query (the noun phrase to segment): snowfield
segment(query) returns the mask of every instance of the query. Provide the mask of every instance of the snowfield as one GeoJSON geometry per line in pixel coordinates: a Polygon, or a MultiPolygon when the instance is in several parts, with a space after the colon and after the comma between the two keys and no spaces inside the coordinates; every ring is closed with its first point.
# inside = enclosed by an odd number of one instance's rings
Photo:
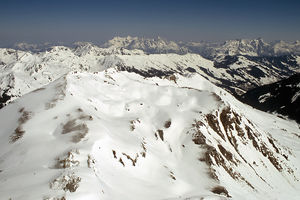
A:
{"type": "MultiPolygon", "coordinates": [[[[232,95],[216,86],[198,74],[188,73],[146,78],[135,73],[109,68],[101,72],[62,71],[66,74],[54,81],[42,82],[43,86],[21,97],[0,110],[0,199],[25,200],[41,199],[48,200],[82,199],[87,200],[105,199],[110,200],[133,200],[137,199],[148,200],[252,199],[300,199],[300,159],[300,133],[298,124],[254,109],[239,102],[232,95]]],[[[134,65],[138,65],[140,60],[136,59],[134,65]]],[[[100,70],[96,64],[95,69],[100,70]]]]}

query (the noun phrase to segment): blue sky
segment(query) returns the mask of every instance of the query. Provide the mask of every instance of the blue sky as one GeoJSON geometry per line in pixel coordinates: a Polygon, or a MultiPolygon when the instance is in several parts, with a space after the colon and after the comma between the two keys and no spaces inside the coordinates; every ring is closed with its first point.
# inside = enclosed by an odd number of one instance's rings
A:
{"type": "Polygon", "coordinates": [[[196,41],[204,40],[215,41],[221,41],[229,39],[262,37],[266,40],[300,40],[300,1],[294,0],[277,1],[273,0],[254,0],[250,1],[242,0],[181,0],[154,0],[150,1],[142,0],[110,0],[103,1],[97,0],[0,0],[0,45],[7,45],[25,41],[31,43],[54,42],[61,42],[70,43],[76,41],[91,41],[99,44],[115,36],[138,36],[153,37],[160,36],[169,40],[196,41]]]}

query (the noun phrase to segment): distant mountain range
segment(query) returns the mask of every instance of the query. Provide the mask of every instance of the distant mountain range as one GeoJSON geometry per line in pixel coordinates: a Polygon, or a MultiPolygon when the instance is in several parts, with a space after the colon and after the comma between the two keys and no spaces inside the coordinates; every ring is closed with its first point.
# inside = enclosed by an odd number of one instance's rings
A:
{"type": "Polygon", "coordinates": [[[198,53],[208,58],[212,59],[216,59],[221,58],[228,55],[229,56],[241,55],[252,56],[273,56],[292,55],[290,54],[299,55],[300,53],[300,41],[291,42],[279,41],[275,41],[268,43],[263,40],[264,39],[258,38],[260,39],[252,39],[254,40],[247,39],[229,40],[222,43],[187,43],[186,45],[190,50],[191,52],[198,53]]]}
{"type": "Polygon", "coordinates": [[[138,49],[142,50],[147,53],[151,54],[156,53],[171,53],[184,54],[188,52],[191,53],[196,53],[201,55],[206,58],[213,59],[221,58],[228,55],[231,56],[239,55],[256,56],[275,56],[288,55],[292,54],[299,55],[300,53],[300,41],[290,42],[280,41],[276,41],[269,43],[265,42],[262,38],[256,39],[245,39],[229,40],[222,43],[200,42],[182,42],[166,41],[159,37],[155,39],[132,37],[116,37],[110,40],[103,45],[103,47],[125,48],[128,49],[138,49]]]}

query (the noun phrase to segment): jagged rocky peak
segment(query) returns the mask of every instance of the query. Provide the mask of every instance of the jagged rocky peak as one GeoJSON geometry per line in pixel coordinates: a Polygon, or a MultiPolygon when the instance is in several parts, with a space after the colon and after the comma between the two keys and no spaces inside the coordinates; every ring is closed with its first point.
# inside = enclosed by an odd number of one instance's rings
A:
{"type": "Polygon", "coordinates": [[[76,49],[80,48],[89,49],[97,47],[97,46],[92,43],[93,42],[87,42],[79,41],[74,43],[73,44],[74,48],[76,49]]]}
{"type": "Polygon", "coordinates": [[[115,37],[111,40],[110,40],[102,46],[104,47],[108,47],[113,48],[111,47],[117,48],[134,49],[138,49],[142,50],[147,53],[181,53],[179,54],[185,53],[189,50],[186,49],[188,48],[182,47],[175,42],[173,41],[169,41],[165,40],[160,37],[159,36],[155,38],[135,37],[128,36],[126,37],[115,37]]]}
{"type": "Polygon", "coordinates": [[[162,43],[166,44],[166,42],[162,39],[160,37],[154,38],[136,37],[126,36],[128,37],[121,37],[117,36],[113,38],[103,45],[106,47],[114,46],[115,47],[120,47],[139,46],[143,45],[143,43],[145,44],[158,43],[162,43]]]}
{"type": "Polygon", "coordinates": [[[106,47],[110,47],[112,46],[117,47],[119,48],[128,46],[133,40],[137,40],[140,38],[136,37],[130,37],[132,36],[122,37],[117,36],[113,38],[107,42],[102,46],[106,47]]]}
{"type": "Polygon", "coordinates": [[[73,44],[74,48],[74,53],[79,56],[83,56],[89,54],[97,55],[101,55],[103,52],[102,48],[101,48],[98,46],[90,42],[76,42],[73,44]]]}
{"type": "Polygon", "coordinates": [[[261,38],[257,38],[259,39],[252,39],[254,40],[248,39],[244,39],[230,40],[223,42],[225,43],[219,46],[220,47],[215,48],[215,56],[226,55],[231,55],[229,56],[238,55],[239,55],[259,56],[263,54],[268,53],[269,45],[269,44],[264,42],[261,38]]]}

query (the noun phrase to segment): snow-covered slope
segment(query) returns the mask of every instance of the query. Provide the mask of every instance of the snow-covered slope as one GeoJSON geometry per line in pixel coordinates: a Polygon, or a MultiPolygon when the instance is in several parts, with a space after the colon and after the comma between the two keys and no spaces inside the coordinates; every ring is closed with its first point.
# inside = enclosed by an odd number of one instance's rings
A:
{"type": "Polygon", "coordinates": [[[120,72],[112,69],[97,73],[82,73],[72,72],[46,86],[28,94],[0,110],[0,199],[30,200],[37,199],[61,200],[66,199],[98,199],[116,200],[121,199],[165,200],[202,199],[299,199],[300,136],[298,124],[250,108],[237,101],[228,93],[196,74],[185,77],[177,74],[164,78],[145,78],[134,73],[120,72]]]}
{"type": "Polygon", "coordinates": [[[233,57],[228,56],[219,62],[213,62],[204,58],[200,55],[194,54],[179,55],[175,54],[151,54],[149,55],[115,55],[104,58],[102,63],[107,67],[115,67],[121,70],[123,70],[135,72],[147,77],[169,75],[175,72],[178,73],[184,74],[188,72],[198,73],[215,84],[222,87],[235,94],[240,94],[252,88],[262,85],[274,82],[292,75],[297,72],[300,72],[300,64],[296,60],[300,57],[294,56],[287,56],[267,58],[262,58],[241,56],[233,57]]]}
{"type": "Polygon", "coordinates": [[[287,78],[292,75],[300,72],[300,64],[299,60],[300,56],[287,55],[283,56],[269,57],[244,56],[240,55],[241,56],[226,56],[220,60],[214,62],[214,67],[224,69],[228,74],[232,76],[230,79],[223,79],[222,81],[225,88],[229,88],[233,93],[237,93],[240,94],[244,92],[259,86],[271,83],[287,78]],[[236,91],[231,90],[235,87],[236,91]]]}
{"type": "Polygon", "coordinates": [[[0,48],[0,108],[8,102],[17,98],[27,93],[43,86],[61,77],[62,75],[71,71],[87,71],[91,72],[104,70],[100,62],[106,55],[117,54],[131,55],[138,54],[143,54],[143,52],[139,50],[113,49],[114,48],[106,49],[100,48],[89,43],[76,43],[75,49],[63,46],[55,46],[48,50],[36,53],[33,53],[29,51],[23,51],[11,49],[0,48]]]}
{"type": "Polygon", "coordinates": [[[8,96],[12,97],[12,100],[42,86],[47,84],[52,81],[55,80],[71,70],[82,70],[97,71],[101,70],[98,63],[99,59],[103,57],[102,55],[97,56],[88,54],[84,56],[78,57],[70,48],[62,46],[56,46],[48,51],[37,53],[33,53],[10,49],[0,49],[1,66],[0,71],[1,71],[0,76],[0,91],[2,98],[4,93],[8,96]]]}

